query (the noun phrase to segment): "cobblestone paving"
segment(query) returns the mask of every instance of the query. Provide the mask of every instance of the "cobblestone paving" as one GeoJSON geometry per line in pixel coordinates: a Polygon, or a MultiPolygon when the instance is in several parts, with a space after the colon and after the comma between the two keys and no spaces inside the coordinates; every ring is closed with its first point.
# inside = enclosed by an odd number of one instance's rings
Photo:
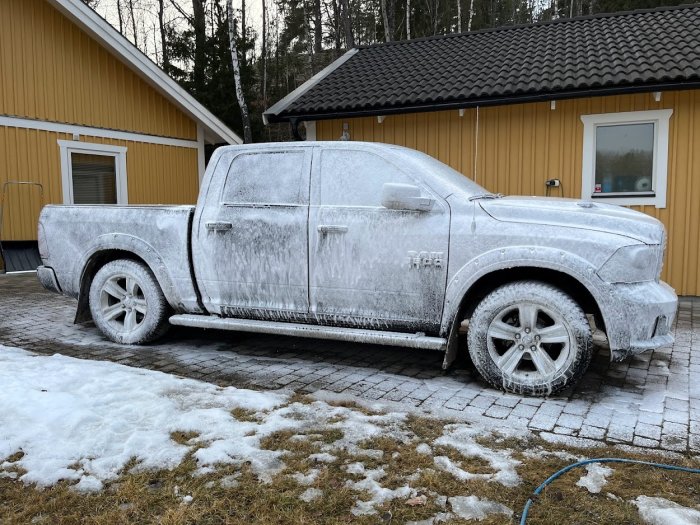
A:
{"type": "Polygon", "coordinates": [[[368,400],[400,402],[428,411],[502,425],[527,427],[550,439],[580,438],[682,452],[700,452],[700,299],[682,299],[678,318],[674,327],[676,341],[673,347],[646,353],[622,363],[610,364],[606,350],[599,349],[587,374],[579,384],[564,395],[543,399],[507,395],[486,386],[467,364],[456,365],[447,375],[441,372],[442,354],[434,352],[276,336],[179,328],[172,330],[164,340],[146,347],[126,347],[107,342],[92,324],[73,325],[76,301],[43,291],[33,274],[0,276],[0,343],[46,354],[58,353],[81,358],[108,360],[228,385],[268,389],[282,387],[304,392],[332,392],[368,400]]]}

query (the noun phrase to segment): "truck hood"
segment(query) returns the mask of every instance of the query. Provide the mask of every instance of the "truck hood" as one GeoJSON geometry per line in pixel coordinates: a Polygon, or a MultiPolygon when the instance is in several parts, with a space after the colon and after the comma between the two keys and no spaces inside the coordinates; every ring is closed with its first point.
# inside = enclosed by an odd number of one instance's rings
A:
{"type": "Polygon", "coordinates": [[[496,220],[502,221],[567,227],[619,235],[649,244],[662,244],[664,240],[664,229],[661,222],[645,214],[619,206],[572,199],[537,197],[504,197],[499,199],[479,201],[482,209],[496,220]]]}

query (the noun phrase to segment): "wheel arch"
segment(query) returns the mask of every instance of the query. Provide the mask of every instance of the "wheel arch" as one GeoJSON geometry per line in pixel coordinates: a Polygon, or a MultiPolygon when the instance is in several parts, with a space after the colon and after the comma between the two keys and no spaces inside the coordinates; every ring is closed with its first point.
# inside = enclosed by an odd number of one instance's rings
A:
{"type": "Polygon", "coordinates": [[[90,286],[95,275],[104,265],[115,260],[124,259],[136,261],[146,266],[154,275],[166,299],[172,308],[177,308],[178,304],[177,294],[162,258],[154,249],[143,240],[127,235],[111,235],[99,237],[96,242],[83,256],[77,266],[75,289],[78,290],[78,307],[76,312],[75,323],[85,322],[91,319],[89,304],[89,294],[90,286]],[[101,237],[109,237],[108,240],[101,237]]]}
{"type": "Polygon", "coordinates": [[[588,314],[592,314],[598,328],[606,332],[605,316],[595,288],[587,276],[593,274],[594,269],[579,257],[557,251],[550,253],[540,251],[540,255],[550,255],[549,258],[506,260],[501,257],[490,264],[479,264],[478,260],[464,266],[451,280],[447,290],[442,324],[440,332],[443,337],[448,337],[448,345],[442,369],[447,369],[458,355],[458,334],[461,323],[470,316],[476,306],[488,293],[505,284],[521,280],[534,280],[552,284],[568,294],[588,314]]]}

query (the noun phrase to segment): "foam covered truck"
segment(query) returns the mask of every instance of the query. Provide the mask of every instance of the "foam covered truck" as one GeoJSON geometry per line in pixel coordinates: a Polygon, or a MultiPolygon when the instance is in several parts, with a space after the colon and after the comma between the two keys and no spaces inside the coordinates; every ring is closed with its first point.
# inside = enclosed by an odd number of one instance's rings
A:
{"type": "Polygon", "coordinates": [[[593,353],[592,332],[597,328],[606,334],[613,361],[670,344],[678,300],[673,290],[660,279],[666,239],[663,225],[654,218],[623,207],[573,199],[501,196],[490,193],[468,178],[424,153],[391,145],[355,142],[302,142],[221,147],[216,150],[209,163],[196,206],[45,206],[39,220],[39,248],[43,263],[37,276],[47,289],[77,298],[76,322],[93,321],[109,340],[134,346],[154,341],[172,325],[340,340],[444,351],[446,368],[465,344],[479,374],[497,389],[529,395],[548,395],[575,383],[588,368],[593,353]]]}

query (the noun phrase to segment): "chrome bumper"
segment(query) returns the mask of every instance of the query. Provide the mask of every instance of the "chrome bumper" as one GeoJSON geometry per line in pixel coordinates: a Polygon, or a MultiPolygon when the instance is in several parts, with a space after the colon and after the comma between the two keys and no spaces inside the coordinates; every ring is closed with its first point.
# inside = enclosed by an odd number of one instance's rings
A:
{"type": "Polygon", "coordinates": [[[61,289],[58,283],[54,270],[50,267],[42,266],[37,267],[37,277],[43,287],[50,291],[57,293],[62,293],[61,289]]]}

